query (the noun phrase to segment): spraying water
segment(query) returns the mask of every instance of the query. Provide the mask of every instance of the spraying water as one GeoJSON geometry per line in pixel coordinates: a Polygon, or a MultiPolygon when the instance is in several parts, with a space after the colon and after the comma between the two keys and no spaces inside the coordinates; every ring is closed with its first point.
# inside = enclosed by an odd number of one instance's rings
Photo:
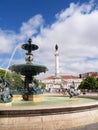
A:
{"type": "Polygon", "coordinates": [[[21,46],[22,45],[17,45],[13,51],[13,52],[8,63],[8,65],[6,69],[6,72],[4,77],[6,77],[8,70],[8,69],[13,58],[15,54],[17,49],[19,49],[17,48],[21,46]]]}

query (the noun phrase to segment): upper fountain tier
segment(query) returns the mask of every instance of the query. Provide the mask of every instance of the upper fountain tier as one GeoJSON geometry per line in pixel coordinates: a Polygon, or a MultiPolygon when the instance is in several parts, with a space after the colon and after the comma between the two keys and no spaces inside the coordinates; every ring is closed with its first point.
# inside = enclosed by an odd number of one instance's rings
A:
{"type": "Polygon", "coordinates": [[[28,43],[22,45],[21,48],[28,51],[28,53],[26,54],[30,55],[32,51],[39,49],[38,48],[38,46],[34,44],[30,44],[32,43],[32,39],[30,39],[29,38],[28,43]]]}
{"type": "Polygon", "coordinates": [[[10,70],[13,71],[14,71],[21,74],[27,76],[25,77],[30,76],[28,77],[40,74],[42,72],[46,72],[47,71],[47,67],[46,67],[42,65],[37,65],[32,63],[33,59],[33,56],[32,51],[39,49],[38,48],[38,46],[34,44],[31,44],[32,42],[31,38],[30,40],[29,38],[28,43],[22,45],[21,48],[27,51],[25,59],[26,63],[27,64],[16,64],[9,67],[10,70]]]}

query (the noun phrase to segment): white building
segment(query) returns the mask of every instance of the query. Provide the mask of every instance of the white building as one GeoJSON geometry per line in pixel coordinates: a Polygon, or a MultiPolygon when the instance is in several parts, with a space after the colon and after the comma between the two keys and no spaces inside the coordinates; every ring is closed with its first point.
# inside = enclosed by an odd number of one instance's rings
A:
{"type": "Polygon", "coordinates": [[[75,76],[69,75],[61,75],[60,78],[55,78],[55,76],[51,76],[44,79],[43,81],[46,85],[47,92],[48,91],[52,92],[60,90],[61,88],[68,89],[69,89],[69,88],[73,81],[75,83],[76,89],[77,89],[80,84],[82,80],[81,78],[75,76]]]}

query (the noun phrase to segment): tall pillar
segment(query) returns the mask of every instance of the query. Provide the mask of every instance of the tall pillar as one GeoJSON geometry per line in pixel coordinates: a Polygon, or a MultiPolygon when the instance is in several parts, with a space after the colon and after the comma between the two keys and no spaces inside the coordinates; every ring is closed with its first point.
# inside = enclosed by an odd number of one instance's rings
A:
{"type": "Polygon", "coordinates": [[[59,77],[59,58],[58,45],[56,43],[55,48],[55,77],[59,77]]]}

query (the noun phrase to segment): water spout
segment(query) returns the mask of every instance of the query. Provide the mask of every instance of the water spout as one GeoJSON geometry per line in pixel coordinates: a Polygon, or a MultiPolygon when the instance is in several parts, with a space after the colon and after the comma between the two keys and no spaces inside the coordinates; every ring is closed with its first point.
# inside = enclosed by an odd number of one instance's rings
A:
{"type": "Polygon", "coordinates": [[[6,69],[6,71],[4,77],[6,77],[8,70],[9,67],[13,58],[15,54],[17,49],[18,49],[18,47],[22,46],[20,45],[21,44],[17,45],[13,51],[8,63],[8,65],[6,69]]]}

